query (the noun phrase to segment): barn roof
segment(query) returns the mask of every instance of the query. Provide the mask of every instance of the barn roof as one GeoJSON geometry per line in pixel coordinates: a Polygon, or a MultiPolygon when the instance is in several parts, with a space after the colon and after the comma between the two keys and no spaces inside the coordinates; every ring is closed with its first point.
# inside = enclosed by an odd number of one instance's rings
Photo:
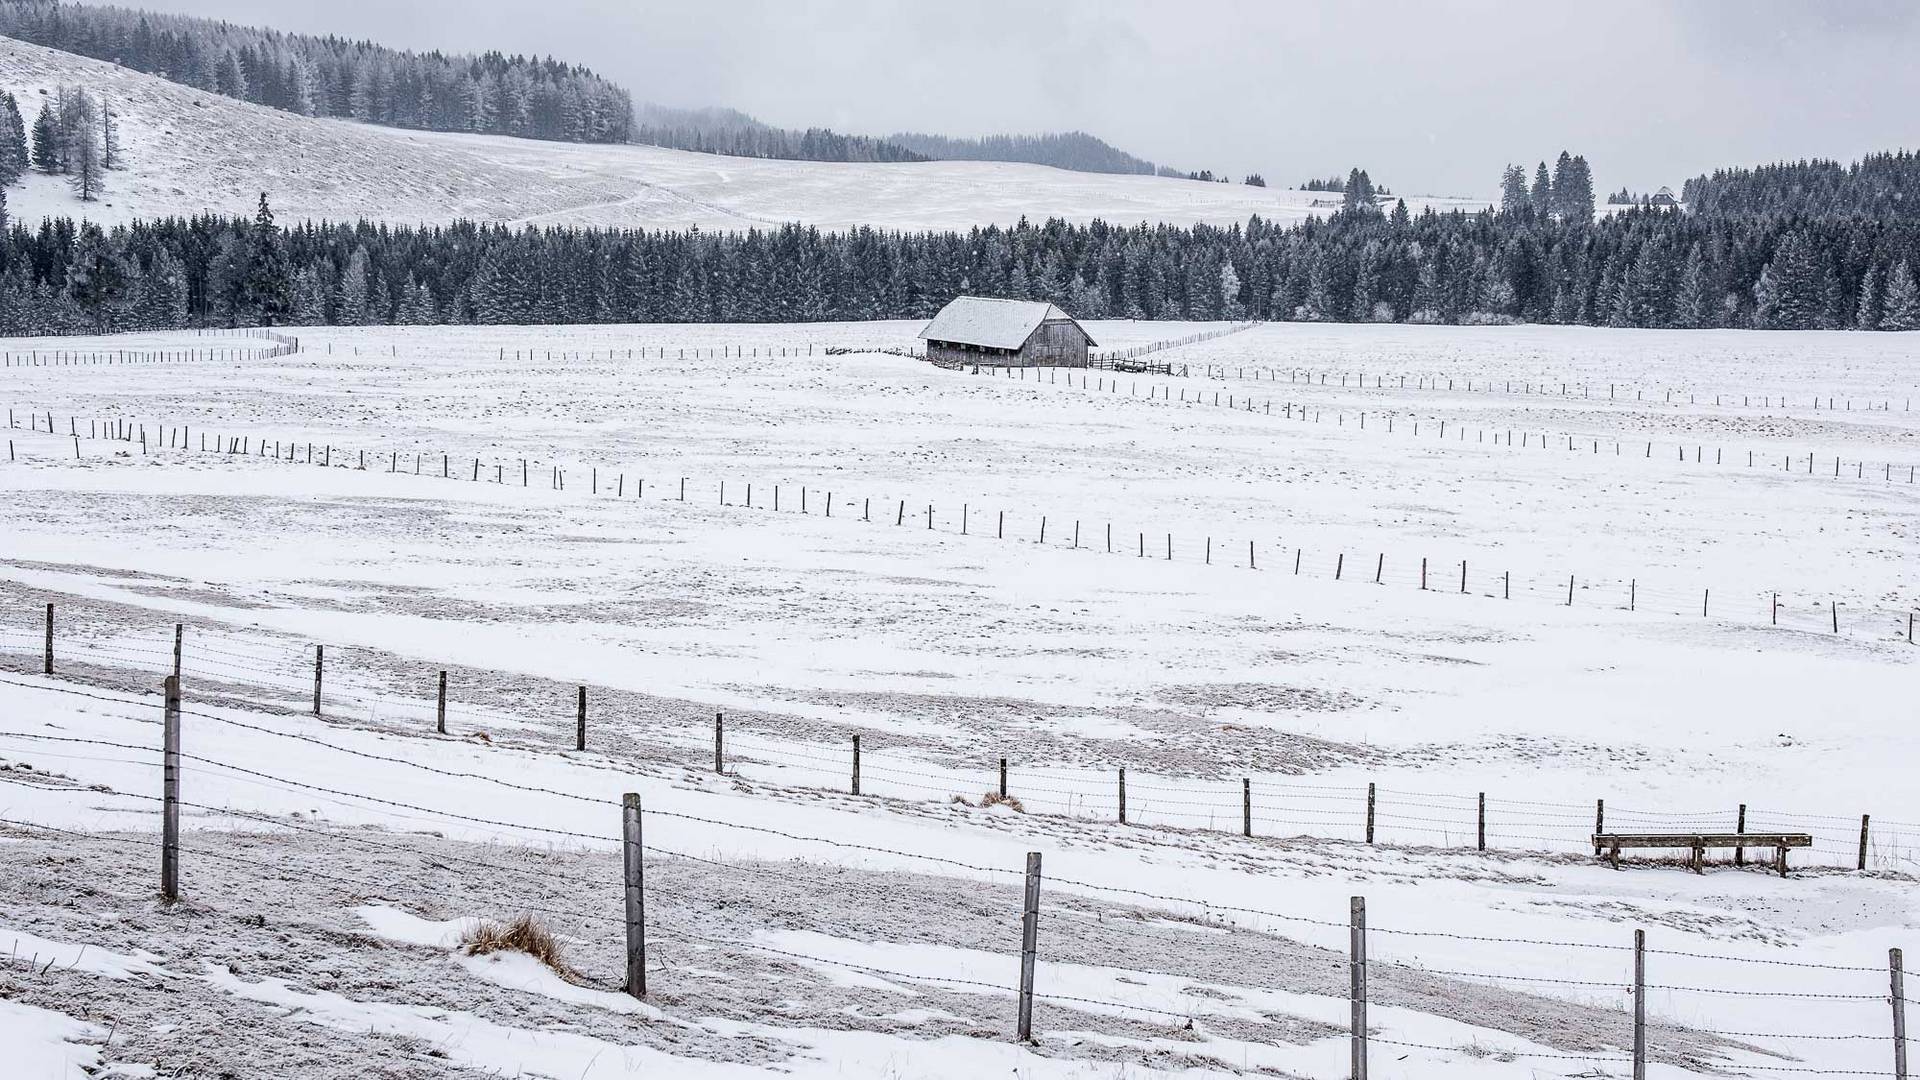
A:
{"type": "MultiPolygon", "coordinates": [[[[962,296],[956,298],[940,311],[918,336],[922,339],[960,343],[1000,349],[1019,349],[1043,322],[1062,319],[1080,325],[1057,306],[1046,302],[962,296]]],[[[1088,344],[1096,344],[1089,335],[1088,344]]]]}

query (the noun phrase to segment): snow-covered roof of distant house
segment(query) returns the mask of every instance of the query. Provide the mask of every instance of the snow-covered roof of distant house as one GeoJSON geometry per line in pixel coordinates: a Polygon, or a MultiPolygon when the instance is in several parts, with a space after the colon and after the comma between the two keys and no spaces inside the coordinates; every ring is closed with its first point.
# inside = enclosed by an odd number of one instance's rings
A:
{"type": "MultiPolygon", "coordinates": [[[[956,298],[941,310],[918,336],[922,339],[969,344],[983,347],[1018,350],[1042,323],[1051,320],[1065,320],[1080,325],[1057,306],[1046,302],[963,296],[956,298]]],[[[1088,344],[1096,344],[1089,335],[1088,344]]]]}

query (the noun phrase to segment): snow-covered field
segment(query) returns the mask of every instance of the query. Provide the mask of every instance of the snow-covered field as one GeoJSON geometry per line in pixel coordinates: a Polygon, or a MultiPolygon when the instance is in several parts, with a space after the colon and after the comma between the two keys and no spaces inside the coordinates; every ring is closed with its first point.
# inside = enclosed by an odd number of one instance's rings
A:
{"type": "MultiPolygon", "coordinates": [[[[1347,898],[1368,898],[1376,1076],[1623,1076],[1632,929],[1647,929],[1654,1076],[1892,1067],[1885,950],[1910,942],[1920,842],[1909,614],[1917,608],[1915,372],[1898,335],[1268,325],[1162,354],[1188,376],[947,371],[869,350],[910,345],[915,323],[845,325],[310,329],[298,355],[265,361],[0,367],[15,429],[0,478],[0,818],[72,833],[1,825],[0,929],[0,1028],[49,1061],[164,1071],[184,1050],[238,1073],[293,1061],[301,1075],[454,1073],[879,1076],[1346,1075],[1347,898]],[[1612,828],[1729,830],[1744,803],[1750,828],[1812,831],[1794,874],[1594,865],[1587,839],[1601,798],[1612,828]],[[185,907],[155,904],[158,678],[186,625],[185,907]],[[621,997],[619,794],[647,806],[650,1001],[621,997]],[[540,911],[565,936],[580,977],[449,949],[463,921],[540,911]],[[1035,1048],[1010,1041],[1024,853],[1045,855],[1035,1048]],[[56,677],[40,676],[44,604],[56,605],[56,677]],[[1021,811],[981,805],[1004,760],[1021,811]],[[323,719],[310,709],[315,644],[326,645],[323,719]],[[589,695],[588,750],[572,750],[578,685],[589,695]],[[439,671],[448,671],[448,736],[432,733],[439,671]],[[714,713],[725,713],[724,776],[714,775],[714,713]],[[850,795],[853,738],[862,740],[861,795],[850,795]],[[1375,785],[1375,845],[1364,843],[1368,784],[1375,785]],[[1852,870],[1866,812],[1869,872],[1852,870]],[[1474,850],[1483,791],[1488,851],[1474,850]]],[[[7,354],[209,345],[209,338],[0,341],[7,354]]],[[[1109,322],[1089,327],[1106,348],[1182,336],[1199,326],[1109,322]]]]}
{"type": "MultiPolygon", "coordinates": [[[[1016,163],[956,162],[893,164],[793,162],[737,158],[638,146],[590,146],[498,137],[409,131],[331,119],[307,118],[203,92],[117,66],[0,37],[0,88],[14,93],[30,126],[46,94],[61,84],[82,87],[109,101],[121,117],[127,168],[108,174],[104,201],[82,205],[60,178],[34,174],[7,194],[12,215],[31,221],[54,213],[109,222],[203,212],[250,215],[262,190],[268,193],[282,222],[378,220],[406,224],[471,220],[520,224],[672,229],[740,230],[799,222],[824,228],[955,229],[1057,217],[1073,221],[1243,224],[1251,214],[1285,222],[1312,215],[1318,193],[1150,177],[1087,174],[1016,163]]],[[[1409,198],[1410,210],[1484,207],[1485,199],[1409,198]]]]}

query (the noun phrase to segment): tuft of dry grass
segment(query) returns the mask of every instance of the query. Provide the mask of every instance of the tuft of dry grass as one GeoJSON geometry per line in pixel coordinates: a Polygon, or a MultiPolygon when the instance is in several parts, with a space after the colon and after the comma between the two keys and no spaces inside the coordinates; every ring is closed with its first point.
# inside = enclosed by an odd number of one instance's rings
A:
{"type": "Polygon", "coordinates": [[[1015,812],[1024,813],[1024,805],[1018,797],[1010,795],[1002,795],[994,791],[989,791],[982,796],[981,807],[990,808],[999,805],[1004,805],[1015,812]]]}
{"type": "Polygon", "coordinates": [[[506,951],[520,952],[531,956],[565,979],[577,980],[580,975],[565,962],[559,942],[540,920],[524,913],[505,925],[489,921],[478,921],[463,933],[460,946],[466,954],[477,956],[506,951]]]}

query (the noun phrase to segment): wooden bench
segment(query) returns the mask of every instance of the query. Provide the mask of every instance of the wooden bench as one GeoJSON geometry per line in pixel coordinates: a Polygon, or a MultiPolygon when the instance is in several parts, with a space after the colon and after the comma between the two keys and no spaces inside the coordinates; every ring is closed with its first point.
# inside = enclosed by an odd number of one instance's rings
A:
{"type": "Polygon", "coordinates": [[[1621,850],[1626,849],[1685,849],[1691,852],[1689,866],[1695,873],[1704,873],[1704,855],[1707,848],[1774,848],[1773,868],[1784,878],[1787,873],[1787,852],[1789,848],[1810,848],[1813,838],[1808,834],[1734,832],[1730,833],[1599,833],[1592,836],[1596,855],[1605,854],[1614,868],[1619,870],[1621,850]]]}

